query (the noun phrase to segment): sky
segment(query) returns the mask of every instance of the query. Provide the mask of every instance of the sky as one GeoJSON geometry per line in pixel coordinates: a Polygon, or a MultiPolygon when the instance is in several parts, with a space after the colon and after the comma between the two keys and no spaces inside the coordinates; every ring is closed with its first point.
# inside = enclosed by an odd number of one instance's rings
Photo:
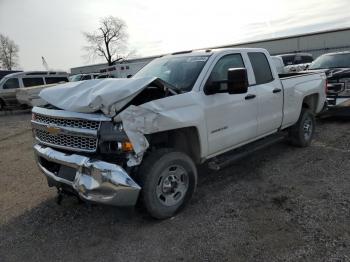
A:
{"type": "Polygon", "coordinates": [[[0,0],[0,33],[8,36],[20,46],[19,58],[20,68],[24,70],[43,70],[41,56],[45,57],[50,69],[67,71],[73,67],[103,62],[103,60],[87,60],[83,48],[86,43],[82,33],[91,32],[97,29],[100,18],[112,15],[122,19],[126,22],[129,36],[128,42],[130,49],[135,51],[137,57],[141,57],[162,54],[184,50],[217,46],[242,42],[345,27],[350,27],[350,6],[348,0],[246,0],[242,1],[232,0],[199,1],[193,0],[146,0],[43,0],[0,0]]]}

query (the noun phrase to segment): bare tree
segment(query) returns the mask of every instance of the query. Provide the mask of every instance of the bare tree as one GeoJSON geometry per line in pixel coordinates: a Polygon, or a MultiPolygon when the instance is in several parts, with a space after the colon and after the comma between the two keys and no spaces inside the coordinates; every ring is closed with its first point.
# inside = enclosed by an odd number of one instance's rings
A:
{"type": "Polygon", "coordinates": [[[16,66],[18,65],[18,55],[19,49],[18,45],[15,44],[15,42],[6,36],[0,34],[0,60],[1,66],[7,70],[11,70],[16,66]]]}
{"type": "Polygon", "coordinates": [[[128,50],[127,45],[128,35],[126,30],[127,28],[126,23],[121,19],[111,16],[100,19],[100,26],[95,32],[91,33],[84,32],[84,35],[88,43],[88,45],[84,47],[90,57],[90,58],[103,57],[107,61],[108,65],[112,65],[114,62],[119,61],[125,59],[128,55],[128,50]]]}

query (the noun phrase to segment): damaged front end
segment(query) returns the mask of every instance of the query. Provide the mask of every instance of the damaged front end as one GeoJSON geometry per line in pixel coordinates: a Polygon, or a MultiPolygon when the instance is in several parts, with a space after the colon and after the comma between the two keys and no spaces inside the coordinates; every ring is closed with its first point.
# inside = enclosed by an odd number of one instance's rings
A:
{"type": "MultiPolygon", "coordinates": [[[[58,109],[56,102],[56,106],[34,107],[32,111],[32,122],[33,132],[36,142],[34,150],[38,166],[47,178],[49,185],[77,195],[82,199],[88,201],[120,206],[135,205],[141,188],[133,179],[132,169],[141,163],[143,155],[149,145],[139,125],[135,128],[129,128],[131,124],[128,118],[116,113],[111,118],[109,114],[76,112],[58,109]]],[[[121,105],[111,104],[109,110],[118,108],[122,113],[124,108],[133,108],[133,104],[141,104],[150,100],[162,98],[173,93],[167,93],[163,87],[156,82],[153,87],[137,89],[136,95],[130,94],[123,100],[121,105]]],[[[153,82],[146,81],[147,85],[153,82]]]]}
{"type": "Polygon", "coordinates": [[[123,148],[123,145],[129,142],[121,124],[113,124],[112,119],[103,115],[78,113],[60,110],[35,107],[32,112],[32,122],[33,132],[36,142],[34,146],[34,151],[37,163],[40,169],[46,176],[50,186],[54,186],[71,192],[77,195],[84,200],[112,205],[123,206],[134,205],[137,200],[140,188],[128,173],[126,164],[128,156],[132,154],[132,148],[123,148]]]}

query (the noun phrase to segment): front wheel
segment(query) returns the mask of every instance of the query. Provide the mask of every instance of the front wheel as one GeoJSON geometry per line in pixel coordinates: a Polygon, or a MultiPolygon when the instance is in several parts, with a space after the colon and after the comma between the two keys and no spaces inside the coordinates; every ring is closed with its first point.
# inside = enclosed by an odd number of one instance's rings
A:
{"type": "Polygon", "coordinates": [[[169,149],[162,149],[150,153],[143,161],[138,171],[138,179],[142,188],[140,201],[150,215],[155,218],[160,219],[168,218],[173,216],[187,204],[195,190],[197,182],[197,172],[196,167],[191,158],[184,153],[169,149]]]}
{"type": "Polygon", "coordinates": [[[297,123],[290,128],[289,132],[289,136],[291,144],[301,147],[306,147],[310,145],[315,131],[315,118],[311,111],[307,109],[302,109],[300,116],[297,123]]]}

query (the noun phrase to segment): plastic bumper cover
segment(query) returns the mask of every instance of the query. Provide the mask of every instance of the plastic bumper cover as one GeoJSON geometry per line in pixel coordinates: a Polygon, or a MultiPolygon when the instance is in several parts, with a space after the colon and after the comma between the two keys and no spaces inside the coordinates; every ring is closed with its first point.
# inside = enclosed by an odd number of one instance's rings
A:
{"type": "Polygon", "coordinates": [[[47,178],[72,187],[83,200],[110,205],[123,206],[130,206],[136,204],[141,187],[133,181],[123,168],[117,165],[98,160],[94,160],[87,157],[75,154],[67,154],[54,150],[54,149],[36,144],[34,147],[37,163],[40,169],[47,177],[47,178]],[[74,169],[75,175],[74,179],[70,180],[60,177],[57,172],[48,170],[39,158],[43,158],[50,163],[58,164],[60,167],[62,166],[74,169]]]}

